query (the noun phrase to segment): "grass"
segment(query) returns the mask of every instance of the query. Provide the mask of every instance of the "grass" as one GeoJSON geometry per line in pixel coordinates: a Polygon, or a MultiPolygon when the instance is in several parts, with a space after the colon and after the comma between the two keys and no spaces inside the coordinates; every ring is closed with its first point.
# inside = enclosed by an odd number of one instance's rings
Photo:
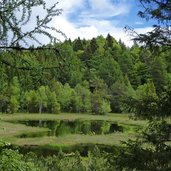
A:
{"type": "Polygon", "coordinates": [[[7,121],[15,121],[32,120],[67,120],[71,121],[78,120],[97,120],[102,120],[108,121],[117,122],[121,124],[136,125],[141,125],[143,126],[146,122],[143,120],[136,120],[129,119],[129,118],[127,114],[113,114],[101,115],[83,114],[66,113],[56,114],[25,114],[22,113],[18,114],[4,114],[0,115],[0,120],[7,121]]]}
{"type": "Polygon", "coordinates": [[[23,134],[40,134],[44,133],[42,134],[47,135],[49,130],[48,128],[43,128],[33,127],[29,127],[22,124],[17,124],[1,121],[0,122],[0,137],[2,138],[6,138],[10,137],[19,136],[23,134]]]}
{"type": "Polygon", "coordinates": [[[129,134],[125,135],[121,133],[113,133],[115,134],[101,135],[88,135],[72,134],[64,136],[56,137],[52,136],[50,137],[44,136],[46,137],[25,138],[20,138],[13,139],[14,144],[16,144],[20,146],[24,146],[33,145],[33,144],[37,146],[47,145],[56,146],[61,146],[59,147],[66,146],[71,146],[79,144],[94,144],[113,145],[120,145],[120,141],[125,141],[129,138],[133,138],[135,136],[131,134],[129,134]]]}
{"type": "Polygon", "coordinates": [[[120,145],[120,141],[125,141],[129,138],[134,138],[137,126],[142,128],[147,122],[140,120],[137,121],[129,119],[128,114],[118,114],[98,115],[82,114],[64,113],[56,115],[54,114],[25,114],[21,113],[19,114],[0,114],[0,137],[4,140],[9,142],[15,145],[22,146],[42,146],[47,145],[55,147],[70,146],[81,144],[92,144],[115,145],[120,145]],[[98,121],[109,121],[113,122],[118,123],[123,126],[127,133],[116,132],[116,133],[104,135],[91,135],[75,134],[71,134],[57,137],[53,136],[46,136],[49,130],[48,128],[32,127],[17,123],[17,121],[24,121],[26,120],[52,120],[50,121],[59,120],[67,120],[72,121],[76,120],[91,121],[93,120],[98,121]],[[30,137],[27,135],[35,135],[35,137],[30,137]],[[21,138],[24,134],[25,138],[21,138]]]}

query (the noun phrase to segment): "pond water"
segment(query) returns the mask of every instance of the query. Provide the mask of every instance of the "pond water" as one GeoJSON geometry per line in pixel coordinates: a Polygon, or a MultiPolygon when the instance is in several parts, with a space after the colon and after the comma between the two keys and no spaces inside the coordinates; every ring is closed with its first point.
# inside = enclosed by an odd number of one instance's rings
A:
{"type": "MultiPolygon", "coordinates": [[[[58,120],[52,121],[48,120],[30,120],[26,121],[16,121],[22,124],[24,124],[28,126],[38,127],[49,128],[49,132],[47,134],[47,132],[41,135],[29,134],[22,134],[18,137],[22,138],[33,137],[38,137],[47,136],[61,136],[71,134],[87,134],[92,135],[109,134],[117,132],[124,132],[124,128],[123,124],[122,126],[114,122],[97,120],[92,120],[94,121],[88,120],[71,120],[73,121],[65,120],[58,120]]],[[[59,146],[55,147],[46,145],[44,146],[31,145],[21,146],[19,147],[19,151],[24,154],[30,152],[30,151],[34,152],[38,155],[48,156],[49,155],[55,155],[62,149],[63,152],[69,153],[77,151],[79,151],[82,156],[86,156],[88,155],[88,151],[93,149],[95,145],[90,143],[91,144],[80,143],[82,144],[77,144],[72,146],[64,147],[59,146]]],[[[96,145],[102,150],[111,152],[112,151],[117,151],[118,147],[116,148],[115,146],[107,145],[103,144],[105,145],[96,145]]]]}
{"type": "MultiPolygon", "coordinates": [[[[114,123],[106,121],[88,121],[76,120],[72,121],[64,120],[50,121],[36,120],[38,121],[32,120],[28,120],[30,121],[21,121],[19,122],[28,126],[45,127],[50,129],[49,134],[49,136],[60,136],[68,134],[108,134],[113,133],[117,131],[119,132],[123,132],[123,128],[116,123],[114,123]]],[[[26,135],[24,136],[21,135],[22,138],[26,137],[26,135]]]]}

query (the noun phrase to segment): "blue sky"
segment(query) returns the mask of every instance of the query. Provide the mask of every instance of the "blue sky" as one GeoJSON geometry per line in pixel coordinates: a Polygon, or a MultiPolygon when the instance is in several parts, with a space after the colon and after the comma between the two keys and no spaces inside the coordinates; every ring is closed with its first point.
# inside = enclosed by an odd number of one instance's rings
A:
{"type": "MultiPolygon", "coordinates": [[[[78,37],[89,39],[96,36],[101,35],[105,36],[109,33],[118,40],[121,39],[125,42],[126,45],[130,46],[133,43],[129,40],[132,39],[125,32],[123,28],[127,25],[135,29],[138,33],[144,33],[152,29],[152,23],[138,17],[137,13],[140,8],[139,0],[59,0],[59,7],[63,9],[63,13],[59,16],[53,21],[53,26],[54,26],[64,32],[68,38],[74,39],[78,37]]],[[[48,0],[47,1],[52,3],[52,1],[48,0]]]]}
{"type": "MultiPolygon", "coordinates": [[[[82,6],[78,6],[75,10],[71,11],[67,17],[67,19],[71,22],[76,24],[79,26],[84,26],[84,23],[81,21],[87,19],[91,20],[108,21],[112,24],[116,26],[123,27],[127,24],[134,26],[132,27],[137,27],[138,25],[142,25],[146,22],[141,21],[141,20],[137,15],[138,9],[138,5],[137,1],[133,0],[123,0],[119,1],[115,0],[109,0],[84,0],[84,5],[82,6]],[[102,5],[101,3],[102,1],[102,5]]],[[[64,11],[65,13],[65,8],[64,11]]]]}

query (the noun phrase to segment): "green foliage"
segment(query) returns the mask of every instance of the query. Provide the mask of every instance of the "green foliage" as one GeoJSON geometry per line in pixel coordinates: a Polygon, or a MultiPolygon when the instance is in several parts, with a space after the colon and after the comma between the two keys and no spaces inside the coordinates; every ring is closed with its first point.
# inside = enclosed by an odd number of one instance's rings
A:
{"type": "Polygon", "coordinates": [[[50,108],[50,113],[56,113],[56,114],[60,113],[60,105],[58,101],[57,102],[57,98],[55,92],[50,92],[52,93],[48,93],[48,108],[50,108]]]}
{"type": "Polygon", "coordinates": [[[121,72],[120,67],[116,61],[109,55],[111,54],[106,53],[104,57],[101,57],[101,60],[98,67],[98,73],[99,77],[105,81],[105,82],[109,87],[117,81],[121,76],[121,72]]]}
{"type": "Polygon", "coordinates": [[[171,128],[171,124],[168,123],[164,120],[152,120],[154,121],[150,121],[148,126],[143,133],[143,136],[145,140],[149,143],[150,143],[155,146],[156,150],[160,150],[164,148],[166,142],[169,141],[170,137],[171,128]]]}
{"type": "Polygon", "coordinates": [[[77,151],[73,157],[65,157],[60,159],[60,170],[63,171],[73,170],[74,171],[84,171],[86,170],[84,165],[83,164],[83,163],[80,155],[77,151]]]}
{"type": "Polygon", "coordinates": [[[73,44],[73,47],[74,51],[83,50],[84,48],[83,49],[83,44],[79,36],[78,39],[75,40],[73,44]]]}
{"type": "Polygon", "coordinates": [[[166,79],[167,75],[166,66],[166,61],[165,63],[163,58],[162,60],[160,57],[157,57],[152,64],[151,69],[151,73],[153,81],[155,85],[156,89],[159,95],[159,93],[161,93],[166,85],[166,79]]]}
{"type": "Polygon", "coordinates": [[[17,112],[19,108],[19,104],[15,96],[11,96],[9,103],[10,103],[9,106],[10,107],[6,110],[10,112],[8,113],[16,113],[17,112]]]}
{"type": "Polygon", "coordinates": [[[58,101],[57,102],[57,97],[55,92],[54,91],[52,92],[48,86],[41,86],[37,91],[33,90],[32,90],[25,92],[24,98],[23,103],[22,101],[24,107],[27,112],[37,112],[41,113],[44,112],[55,113],[59,113],[60,111],[60,105],[58,101]]]}
{"type": "Polygon", "coordinates": [[[171,162],[170,158],[171,154],[171,150],[170,146],[166,145],[166,143],[169,139],[171,129],[171,125],[169,124],[165,121],[158,121],[154,120],[156,121],[151,121],[148,126],[144,131],[142,135],[141,140],[140,138],[136,140],[129,140],[128,142],[124,142],[123,144],[123,148],[120,150],[119,154],[114,160],[115,165],[117,170],[140,170],[161,171],[169,171],[171,168],[171,162]]]}
{"type": "Polygon", "coordinates": [[[171,170],[171,149],[170,144],[167,142],[170,141],[171,125],[164,120],[164,117],[170,115],[170,89],[167,82],[169,79],[166,68],[168,67],[165,61],[165,57],[160,53],[162,49],[166,48],[170,49],[170,23],[171,19],[170,15],[171,11],[170,5],[170,1],[140,0],[142,7],[142,11],[138,13],[140,17],[148,19],[154,19],[159,22],[153,26],[153,30],[145,34],[141,34],[137,36],[134,40],[135,40],[141,43],[147,48],[143,49],[144,53],[140,59],[141,61],[135,68],[143,67],[146,72],[142,73],[141,83],[143,76],[145,76],[144,83],[148,77],[153,80],[142,85],[139,85],[136,91],[136,96],[128,98],[126,103],[128,108],[130,107],[131,111],[134,112],[137,118],[144,118],[150,120],[148,125],[141,135],[135,140],[131,140],[123,143],[123,148],[121,148],[119,153],[114,160],[115,165],[117,170],[133,170],[138,171],[142,170],[153,171],[167,171],[171,170]],[[149,47],[152,51],[147,50],[149,47]],[[156,57],[152,57],[154,54],[156,57]]]}
{"type": "Polygon", "coordinates": [[[149,34],[142,34],[134,39],[138,41],[138,42],[143,43],[147,46],[151,48],[153,48],[163,46],[170,46],[171,42],[170,36],[170,28],[171,14],[170,16],[171,11],[170,0],[164,0],[166,1],[160,0],[158,1],[154,0],[148,1],[150,0],[140,0],[141,4],[143,8],[139,11],[138,15],[142,18],[144,18],[147,20],[155,20],[157,21],[155,25],[153,25],[153,30],[149,32],[147,33],[149,34]]]}
{"type": "Polygon", "coordinates": [[[2,82],[0,89],[0,110],[7,113],[26,112],[45,112],[49,113],[70,112],[77,112],[103,114],[110,112],[123,112],[142,113],[149,116],[153,113],[162,113],[163,116],[165,110],[170,110],[169,105],[169,94],[171,79],[169,56],[170,51],[161,48],[161,54],[154,55],[150,49],[143,50],[136,44],[131,48],[124,47],[121,41],[118,43],[110,34],[106,38],[99,36],[90,40],[82,40],[79,38],[74,41],[69,40],[62,43],[57,43],[49,45],[46,50],[41,50],[29,52],[25,51],[19,53],[15,51],[9,53],[2,51],[0,54],[3,60],[8,59],[9,63],[16,63],[18,67],[28,67],[32,66],[32,68],[24,71],[9,67],[0,64],[1,70],[1,74],[0,78],[2,82]],[[150,89],[156,89],[157,98],[149,93],[143,96],[142,92],[147,92],[148,79],[152,81],[155,85],[150,89]],[[49,47],[56,48],[60,48],[60,54],[48,48],[49,47]],[[150,109],[151,111],[145,112],[150,109]],[[50,69],[51,66],[55,66],[50,69]]]}
{"type": "Polygon", "coordinates": [[[167,90],[167,91],[160,94],[159,107],[159,113],[160,113],[162,117],[170,116],[171,110],[171,105],[170,107],[171,99],[171,90],[167,90]]]}
{"type": "Polygon", "coordinates": [[[0,152],[5,148],[10,148],[11,145],[12,144],[3,140],[0,140],[0,152]]]}
{"type": "Polygon", "coordinates": [[[50,43],[57,39],[52,35],[48,32],[50,31],[58,33],[62,33],[55,28],[49,26],[50,22],[54,16],[58,16],[61,12],[61,10],[57,8],[57,6],[58,2],[54,3],[51,7],[48,8],[45,1],[43,0],[32,1],[22,0],[17,1],[15,0],[8,0],[0,3],[0,11],[2,11],[0,15],[1,20],[0,25],[1,30],[0,37],[0,45],[13,48],[18,46],[19,49],[19,45],[21,41],[24,45],[28,45],[28,39],[36,42],[37,43],[41,44],[41,43],[36,37],[37,34],[41,34],[50,39],[50,43]],[[44,16],[45,17],[43,17],[38,14],[34,16],[33,12],[36,7],[42,8],[40,9],[43,10],[44,16]],[[29,26],[28,25],[30,20],[34,20],[35,24],[31,30],[26,30],[21,28],[29,26]],[[11,34],[10,38],[9,34],[11,34]]]}
{"type": "Polygon", "coordinates": [[[108,122],[103,122],[102,125],[101,129],[103,134],[108,133],[110,132],[110,128],[111,124],[108,122]]]}
{"type": "Polygon", "coordinates": [[[118,62],[119,65],[123,73],[126,73],[131,80],[134,78],[131,78],[132,74],[133,71],[134,73],[134,68],[133,61],[131,57],[130,52],[127,50],[126,50],[122,52],[123,54],[119,57],[118,62]]]}
{"type": "Polygon", "coordinates": [[[6,104],[5,108],[7,109],[5,109],[7,113],[13,113],[17,112],[20,106],[19,107],[20,95],[20,85],[17,77],[15,77],[11,80],[13,81],[7,86],[7,84],[3,90],[3,92],[4,96],[2,97],[4,102],[5,102],[5,106],[6,104]]]}
{"type": "Polygon", "coordinates": [[[93,114],[97,114],[102,115],[110,112],[111,110],[110,106],[110,102],[106,100],[102,97],[102,95],[100,91],[95,91],[92,96],[92,98],[91,109],[93,114]]]}
{"type": "Polygon", "coordinates": [[[30,112],[38,112],[38,105],[39,101],[36,91],[32,90],[31,90],[25,93],[25,99],[24,103],[27,104],[27,110],[30,112]]]}
{"type": "Polygon", "coordinates": [[[120,79],[121,80],[118,80],[112,85],[110,89],[111,93],[111,99],[110,97],[112,111],[115,112],[128,112],[127,106],[125,109],[123,103],[124,103],[124,99],[128,97],[135,97],[136,92],[135,91],[129,81],[128,77],[126,75],[125,77],[120,79]]]}
{"type": "Polygon", "coordinates": [[[91,42],[90,40],[90,45],[91,53],[93,54],[97,51],[98,47],[98,45],[95,38],[92,38],[91,42]]]}
{"type": "MultiPolygon", "coordinates": [[[[89,89],[88,85],[83,86],[79,84],[75,87],[75,95],[74,99],[75,109],[76,112],[81,112],[85,113],[85,112],[89,113],[91,110],[91,93],[89,89]]],[[[86,82],[83,84],[87,84],[86,82]]]]}
{"type": "Polygon", "coordinates": [[[38,90],[37,91],[38,98],[39,104],[39,113],[42,113],[43,106],[44,107],[46,108],[47,107],[47,103],[48,99],[45,90],[46,92],[46,88],[44,86],[40,86],[38,90]]]}
{"type": "Polygon", "coordinates": [[[157,96],[155,87],[152,81],[149,81],[149,82],[145,84],[138,87],[136,91],[137,95],[137,99],[143,99],[149,97],[153,99],[157,99],[157,96]]]}
{"type": "Polygon", "coordinates": [[[88,165],[89,170],[98,171],[105,171],[109,170],[109,165],[108,160],[105,154],[101,152],[100,151],[96,146],[93,150],[94,151],[90,151],[88,155],[88,160],[89,158],[88,165]]]}
{"type": "Polygon", "coordinates": [[[23,155],[19,154],[17,151],[9,150],[11,149],[6,149],[2,151],[0,155],[0,170],[9,171],[29,171],[31,170],[36,171],[40,171],[33,162],[27,162],[23,160],[23,155]]]}
{"type": "Polygon", "coordinates": [[[132,97],[128,97],[125,102],[126,104],[126,108],[130,109],[131,112],[135,113],[136,116],[141,118],[142,117],[147,118],[151,119],[150,118],[160,115],[158,108],[159,99],[156,93],[155,87],[152,81],[149,81],[149,82],[145,84],[138,87],[136,91],[136,96],[132,97]]]}
{"type": "Polygon", "coordinates": [[[106,100],[103,99],[102,102],[99,113],[102,114],[106,114],[110,112],[111,112],[110,102],[106,100]]]}
{"type": "Polygon", "coordinates": [[[61,105],[61,109],[64,111],[72,111],[72,105],[74,93],[74,89],[71,88],[67,82],[65,85],[63,85],[59,92],[58,96],[57,97],[61,105]]]}
{"type": "MultiPolygon", "coordinates": [[[[68,154],[66,154],[61,151],[55,156],[56,155],[52,156],[44,157],[43,156],[38,158],[34,153],[29,153],[26,155],[25,155],[23,159],[24,159],[25,163],[29,163],[33,165],[34,166],[33,168],[34,170],[35,166],[40,170],[47,171],[58,171],[56,170],[65,171],[71,170],[74,171],[90,171],[88,170],[100,171],[113,170],[114,168],[110,165],[109,160],[107,153],[103,152],[98,149],[98,147],[96,147],[91,151],[89,151],[88,156],[89,157],[84,158],[80,156],[79,152],[72,153],[68,154]]],[[[23,171],[25,171],[24,168],[23,171]]]]}

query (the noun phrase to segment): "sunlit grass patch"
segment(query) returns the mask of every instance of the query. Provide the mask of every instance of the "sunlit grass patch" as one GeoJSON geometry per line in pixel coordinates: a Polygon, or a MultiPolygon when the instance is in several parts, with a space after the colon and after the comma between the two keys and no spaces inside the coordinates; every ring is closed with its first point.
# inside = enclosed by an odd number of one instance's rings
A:
{"type": "Polygon", "coordinates": [[[22,124],[18,124],[1,121],[0,122],[0,136],[1,138],[10,137],[18,136],[24,134],[42,134],[42,132],[45,136],[48,132],[50,130],[47,128],[30,127],[27,126],[22,124]]]}

